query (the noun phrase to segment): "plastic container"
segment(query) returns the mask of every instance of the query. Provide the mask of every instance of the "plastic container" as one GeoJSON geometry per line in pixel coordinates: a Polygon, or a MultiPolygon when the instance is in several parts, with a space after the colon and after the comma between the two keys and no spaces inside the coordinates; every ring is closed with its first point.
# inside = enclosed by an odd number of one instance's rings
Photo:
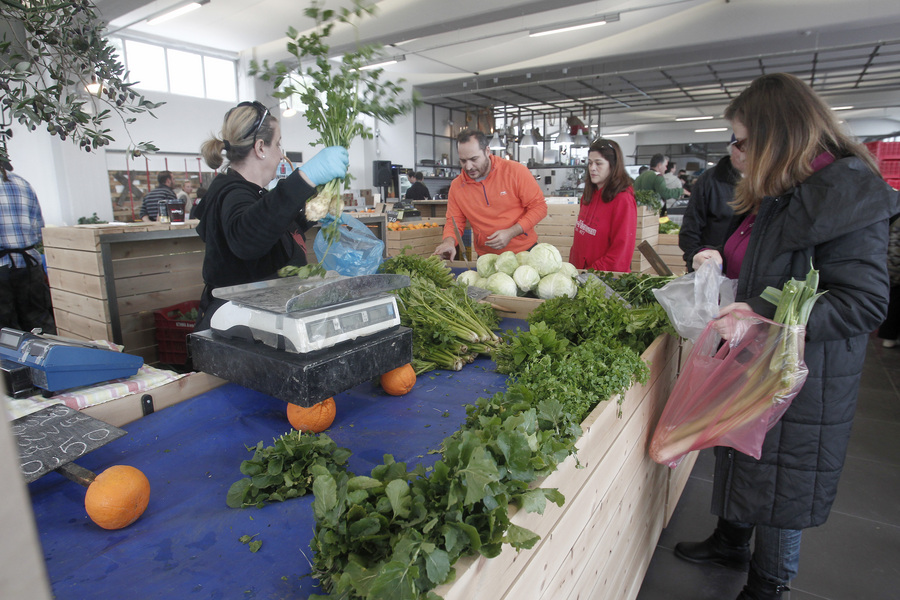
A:
{"type": "Polygon", "coordinates": [[[879,163],[879,168],[884,179],[888,180],[900,178],[900,158],[893,160],[881,160],[879,163]]]}
{"type": "Polygon", "coordinates": [[[878,141],[874,142],[868,142],[865,145],[877,160],[892,159],[900,159],[900,142],[891,142],[878,141]]]}
{"type": "Polygon", "coordinates": [[[195,330],[196,319],[179,319],[179,315],[189,315],[193,309],[199,309],[199,301],[190,301],[154,311],[159,362],[168,364],[181,365],[187,363],[187,349],[186,336],[195,330]]]}

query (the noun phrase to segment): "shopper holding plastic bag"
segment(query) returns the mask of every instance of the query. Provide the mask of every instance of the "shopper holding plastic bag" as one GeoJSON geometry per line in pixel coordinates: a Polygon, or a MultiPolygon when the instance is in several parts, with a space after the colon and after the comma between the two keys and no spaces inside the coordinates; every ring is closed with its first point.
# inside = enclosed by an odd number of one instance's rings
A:
{"type": "MultiPolygon", "coordinates": [[[[746,157],[745,178],[736,186],[734,222],[724,248],[704,250],[695,256],[695,268],[710,260],[722,263],[725,275],[738,280],[736,302],[721,309],[720,318],[742,310],[772,319],[776,307],[761,296],[768,286],[780,290],[789,279],[804,279],[811,264],[819,271],[819,289],[826,292],[812,307],[806,329],[804,358],[809,372],[806,381],[780,420],[766,433],[758,460],[730,447],[717,446],[712,511],[720,518],[715,532],[703,542],[677,543],[674,554],[686,560],[744,567],[751,563],[747,583],[737,600],[778,599],[797,572],[802,529],[824,524],[832,507],[848,444],[868,336],[885,318],[888,294],[886,259],[889,218],[900,211],[897,195],[881,178],[869,152],[845,133],[828,106],[805,83],[790,74],[769,74],[756,79],[729,106],[724,115],[731,122],[737,147],[746,157]],[[756,536],[752,559],[749,542],[755,530],[756,536]]],[[[731,336],[732,316],[715,322],[725,337],[731,336]]]]}

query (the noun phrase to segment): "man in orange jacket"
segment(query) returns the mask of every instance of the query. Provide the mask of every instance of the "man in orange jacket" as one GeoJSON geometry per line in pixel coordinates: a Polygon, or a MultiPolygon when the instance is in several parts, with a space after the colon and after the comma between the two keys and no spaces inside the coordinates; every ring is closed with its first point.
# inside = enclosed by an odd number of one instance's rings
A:
{"type": "Polygon", "coordinates": [[[498,254],[507,250],[517,252],[529,249],[538,242],[534,228],[548,213],[543,193],[530,171],[523,164],[491,155],[485,135],[479,131],[466,129],[457,136],[457,147],[462,172],[451,184],[442,242],[433,253],[451,261],[455,258],[457,241],[454,229],[454,219],[461,235],[468,222],[474,234],[473,246],[479,255],[491,253],[498,254]]]}

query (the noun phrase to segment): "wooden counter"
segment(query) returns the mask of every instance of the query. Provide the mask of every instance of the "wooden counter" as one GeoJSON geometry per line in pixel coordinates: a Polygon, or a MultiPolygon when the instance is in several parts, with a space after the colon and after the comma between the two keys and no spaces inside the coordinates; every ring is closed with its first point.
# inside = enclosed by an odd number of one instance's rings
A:
{"type": "Polygon", "coordinates": [[[55,318],[60,335],[83,340],[104,339],[125,346],[125,352],[142,356],[147,364],[158,362],[153,311],[191,300],[199,300],[203,285],[201,270],[206,248],[194,230],[199,220],[171,224],[139,223],[116,225],[88,225],[69,227],[48,227],[42,230],[55,318]]]}
{"type": "Polygon", "coordinates": [[[675,470],[651,461],[646,449],[680,367],[682,348],[677,339],[662,335],[644,352],[652,370],[650,380],[644,386],[635,385],[625,395],[620,411],[614,400],[600,404],[582,424],[584,434],[577,443],[577,458],[569,457],[555,472],[534,485],[559,489],[567,498],[562,508],[549,502],[543,515],[519,511],[512,516],[513,523],[536,532],[542,539],[530,550],[517,551],[505,544],[500,555],[490,560],[481,556],[461,558],[456,564],[456,580],[434,590],[446,600],[470,600],[595,598],[632,600],[637,596],[662,528],[668,523],[697,455],[689,454],[675,470]]]}
{"type": "Polygon", "coordinates": [[[412,201],[414,207],[420,210],[422,217],[441,218],[446,216],[448,200],[444,199],[442,200],[416,200],[412,201]]]}

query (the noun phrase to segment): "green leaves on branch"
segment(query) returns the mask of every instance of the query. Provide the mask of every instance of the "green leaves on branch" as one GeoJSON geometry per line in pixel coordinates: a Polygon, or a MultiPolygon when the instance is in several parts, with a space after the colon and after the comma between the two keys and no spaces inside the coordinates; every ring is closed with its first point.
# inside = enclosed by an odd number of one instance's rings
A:
{"type": "MultiPolygon", "coordinates": [[[[103,35],[104,24],[99,18],[91,2],[84,0],[61,2],[54,0],[35,0],[25,3],[2,1],[0,5],[0,27],[4,32],[0,47],[0,104],[14,119],[32,131],[45,124],[47,132],[63,140],[70,139],[86,152],[108,146],[114,140],[104,122],[116,113],[126,126],[136,119],[130,115],[149,114],[162,104],[149,101],[133,89],[134,83],[128,83],[124,66],[119,62],[115,49],[103,35]],[[99,90],[90,94],[85,87],[93,82],[100,83],[99,90]]],[[[140,142],[131,144],[132,153],[138,154],[158,150],[151,142],[140,142]]],[[[5,144],[0,142],[0,160],[9,160],[5,144]]]]}
{"type": "MultiPolygon", "coordinates": [[[[320,1],[305,10],[306,16],[316,21],[316,27],[310,32],[302,34],[292,27],[286,32],[289,39],[287,50],[296,59],[293,63],[278,62],[271,65],[267,60],[260,64],[252,60],[250,73],[272,83],[275,89],[272,95],[280,99],[291,99],[294,107],[301,105],[309,126],[320,135],[315,144],[348,147],[356,137],[372,139],[372,129],[361,120],[362,114],[389,123],[410,110],[417,100],[404,100],[403,80],[393,82],[383,78],[383,69],[361,70],[380,55],[380,46],[364,45],[344,53],[339,62],[329,59],[330,48],[326,41],[335,26],[342,23],[351,24],[374,12],[375,5],[354,0],[352,8],[324,9],[320,1]]],[[[340,186],[335,183],[320,187],[320,197],[308,204],[306,217],[318,221],[328,211],[336,217],[341,213],[340,186]]],[[[349,185],[349,176],[344,181],[345,186],[349,185]]]]}

